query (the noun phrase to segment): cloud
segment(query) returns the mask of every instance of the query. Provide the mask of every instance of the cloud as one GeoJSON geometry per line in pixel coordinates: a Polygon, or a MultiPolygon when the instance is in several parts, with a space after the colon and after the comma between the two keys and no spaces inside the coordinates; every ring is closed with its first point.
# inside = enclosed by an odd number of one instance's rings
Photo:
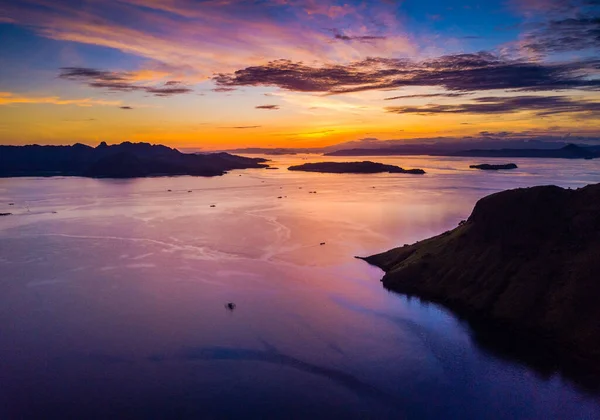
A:
{"type": "Polygon", "coordinates": [[[250,129],[259,128],[262,126],[258,125],[250,125],[248,126],[237,126],[221,127],[219,128],[236,129],[250,129]]]}
{"type": "Polygon", "coordinates": [[[182,85],[176,81],[167,81],[161,86],[149,86],[144,84],[140,84],[136,79],[135,73],[129,72],[120,72],[101,70],[83,67],[65,67],[61,69],[59,77],[63,79],[83,82],[89,86],[95,88],[100,88],[115,92],[129,92],[142,91],[157,96],[164,97],[192,92],[192,89],[182,85]]]}
{"type": "Polygon", "coordinates": [[[394,106],[385,108],[387,112],[401,114],[435,115],[440,114],[507,114],[528,111],[532,112],[539,116],[546,116],[567,113],[585,113],[600,118],[600,102],[596,102],[584,100],[578,100],[564,96],[515,96],[513,97],[485,97],[477,98],[469,103],[450,105],[430,104],[423,106],[394,106]]]}
{"type": "Polygon", "coordinates": [[[272,110],[278,110],[280,109],[279,105],[262,105],[254,107],[257,109],[272,110]]]}
{"type": "Polygon", "coordinates": [[[375,35],[368,35],[350,36],[336,30],[334,30],[334,39],[344,41],[350,41],[365,42],[369,43],[370,42],[379,41],[387,39],[387,36],[375,35]]]}
{"type": "Polygon", "coordinates": [[[125,110],[132,110],[134,109],[130,106],[121,106],[120,109],[125,110]]]}
{"type": "Polygon", "coordinates": [[[509,0],[508,3],[512,8],[528,17],[541,15],[545,16],[566,15],[575,11],[577,11],[584,7],[592,6],[600,4],[597,0],[509,0]]]}
{"type": "Polygon", "coordinates": [[[227,71],[281,57],[307,62],[344,61],[358,58],[367,54],[388,55],[411,53],[416,51],[416,45],[405,32],[397,16],[398,6],[386,1],[381,1],[370,5],[332,0],[275,0],[253,1],[217,0],[171,0],[164,2],[153,0],[121,0],[112,2],[86,1],[83,8],[81,1],[21,0],[2,4],[2,12],[6,17],[46,38],[110,48],[145,59],[172,72],[174,78],[190,83],[205,80],[216,71],[227,71]],[[331,42],[331,31],[326,28],[343,26],[357,29],[361,33],[352,35],[367,37],[374,33],[383,38],[378,42],[331,42]]]}
{"type": "Polygon", "coordinates": [[[524,21],[513,28],[522,30],[519,41],[514,43],[518,52],[541,57],[554,54],[583,51],[593,52],[600,50],[600,1],[596,0],[511,0],[509,3],[515,11],[523,17],[524,21]]]}
{"type": "Polygon", "coordinates": [[[439,93],[437,94],[422,94],[406,95],[384,98],[384,100],[410,99],[419,98],[445,97],[451,98],[458,97],[466,96],[468,94],[464,93],[439,93]]]}
{"type": "Polygon", "coordinates": [[[249,67],[230,73],[217,74],[212,79],[220,87],[259,86],[273,86],[292,91],[303,92],[319,92],[333,94],[418,86],[443,88],[450,91],[473,92],[487,90],[506,90],[533,91],[575,89],[600,90],[600,79],[591,77],[600,75],[600,59],[594,59],[557,63],[548,63],[504,58],[488,52],[448,55],[418,62],[402,59],[378,58],[369,58],[344,65],[333,64],[318,66],[313,66],[282,59],[269,62],[263,65],[249,67]]]}
{"type": "Polygon", "coordinates": [[[220,93],[231,92],[237,90],[236,88],[228,87],[218,87],[211,90],[214,92],[220,93]]]}
{"type": "Polygon", "coordinates": [[[522,133],[516,133],[509,131],[492,132],[488,131],[481,131],[480,130],[479,135],[487,137],[514,137],[515,135],[516,134],[521,136],[524,134],[522,133]]]}
{"type": "Polygon", "coordinates": [[[96,105],[105,106],[117,106],[122,103],[119,101],[111,101],[88,98],[76,99],[66,99],[56,96],[43,96],[45,97],[21,95],[9,92],[0,92],[0,106],[4,105],[21,104],[41,104],[64,105],[73,105],[83,107],[88,107],[96,105]]]}
{"type": "Polygon", "coordinates": [[[541,24],[535,29],[525,35],[522,43],[524,48],[535,53],[547,54],[586,50],[600,50],[600,13],[593,15],[580,15],[576,17],[557,20],[552,20],[541,24]]]}

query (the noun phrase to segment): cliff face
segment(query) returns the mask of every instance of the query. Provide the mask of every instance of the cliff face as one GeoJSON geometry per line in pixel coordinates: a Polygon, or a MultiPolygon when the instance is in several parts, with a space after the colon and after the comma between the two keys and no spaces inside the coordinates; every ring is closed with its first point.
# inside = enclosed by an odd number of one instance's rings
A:
{"type": "Polygon", "coordinates": [[[386,273],[382,280],[386,288],[441,302],[452,308],[497,322],[516,331],[540,334],[579,359],[592,360],[600,367],[600,183],[576,190],[566,190],[558,187],[548,186],[511,190],[487,196],[478,202],[468,220],[455,229],[433,238],[366,258],[368,262],[382,268],[386,273]]]}

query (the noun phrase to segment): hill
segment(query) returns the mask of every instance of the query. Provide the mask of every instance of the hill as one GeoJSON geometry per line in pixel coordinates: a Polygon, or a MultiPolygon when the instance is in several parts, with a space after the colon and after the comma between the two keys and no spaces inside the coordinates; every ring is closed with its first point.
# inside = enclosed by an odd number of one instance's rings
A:
{"type": "Polygon", "coordinates": [[[266,167],[265,159],[244,157],[223,153],[201,154],[186,154],[162,145],[153,145],[146,143],[135,143],[127,142],[110,146],[103,142],[96,148],[81,144],[69,146],[42,146],[38,145],[16,146],[0,146],[0,177],[37,176],[78,176],[124,178],[154,176],[188,175],[205,176],[215,176],[222,175],[233,169],[259,168],[266,167]]]}
{"type": "MultiPolygon", "coordinates": [[[[570,144],[563,147],[554,149],[548,148],[482,149],[466,149],[462,150],[448,149],[435,145],[415,145],[399,146],[391,148],[373,148],[365,149],[361,148],[345,149],[325,153],[326,156],[391,156],[414,155],[447,156],[482,157],[530,158],[552,158],[575,159],[591,159],[600,157],[600,149],[592,146],[586,147],[570,144]]],[[[460,146],[465,147],[466,143],[460,146]]]]}
{"type": "Polygon", "coordinates": [[[470,217],[453,230],[429,239],[366,258],[366,261],[383,269],[386,273],[382,280],[385,288],[439,302],[468,316],[511,331],[513,337],[523,336],[536,337],[549,343],[544,352],[555,352],[566,359],[596,372],[600,372],[600,286],[600,183],[576,190],[563,189],[555,186],[545,186],[505,191],[481,199],[476,205],[470,217]]]}

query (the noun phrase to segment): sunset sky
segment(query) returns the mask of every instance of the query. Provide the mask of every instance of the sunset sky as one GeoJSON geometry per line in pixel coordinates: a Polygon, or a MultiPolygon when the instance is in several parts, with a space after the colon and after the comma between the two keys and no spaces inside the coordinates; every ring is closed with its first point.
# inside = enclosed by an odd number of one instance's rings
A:
{"type": "Polygon", "coordinates": [[[211,149],[242,147],[303,147],[322,146],[364,138],[390,139],[477,136],[482,132],[505,132],[504,136],[585,136],[591,138],[600,135],[600,0],[499,0],[495,1],[413,0],[346,1],[322,0],[0,0],[0,144],[55,144],[144,141],[180,147],[211,149]]]}

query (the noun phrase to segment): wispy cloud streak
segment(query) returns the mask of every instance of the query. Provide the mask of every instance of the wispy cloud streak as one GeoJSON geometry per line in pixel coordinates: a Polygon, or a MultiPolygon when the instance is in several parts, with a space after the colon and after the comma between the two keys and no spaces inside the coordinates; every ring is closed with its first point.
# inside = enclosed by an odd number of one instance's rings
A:
{"type": "Polygon", "coordinates": [[[64,105],[73,105],[83,107],[88,107],[96,105],[105,106],[119,106],[122,101],[116,101],[102,100],[90,98],[72,99],[67,99],[56,96],[31,96],[7,92],[0,92],[0,105],[27,104],[41,104],[64,105]]]}
{"type": "Polygon", "coordinates": [[[558,114],[571,114],[582,113],[594,116],[600,116],[600,102],[584,100],[578,100],[563,96],[514,96],[512,97],[486,97],[476,98],[472,102],[453,105],[430,104],[423,106],[396,106],[386,107],[387,112],[401,114],[435,115],[440,114],[508,114],[526,111],[532,112],[539,116],[546,116],[558,114]]]}
{"type": "Polygon", "coordinates": [[[156,96],[160,96],[164,97],[192,92],[192,89],[181,84],[177,81],[167,81],[161,86],[150,86],[138,83],[133,73],[108,71],[90,68],[76,67],[61,68],[60,78],[68,80],[82,81],[91,87],[98,88],[103,88],[110,91],[121,92],[129,92],[142,91],[156,96]]]}

